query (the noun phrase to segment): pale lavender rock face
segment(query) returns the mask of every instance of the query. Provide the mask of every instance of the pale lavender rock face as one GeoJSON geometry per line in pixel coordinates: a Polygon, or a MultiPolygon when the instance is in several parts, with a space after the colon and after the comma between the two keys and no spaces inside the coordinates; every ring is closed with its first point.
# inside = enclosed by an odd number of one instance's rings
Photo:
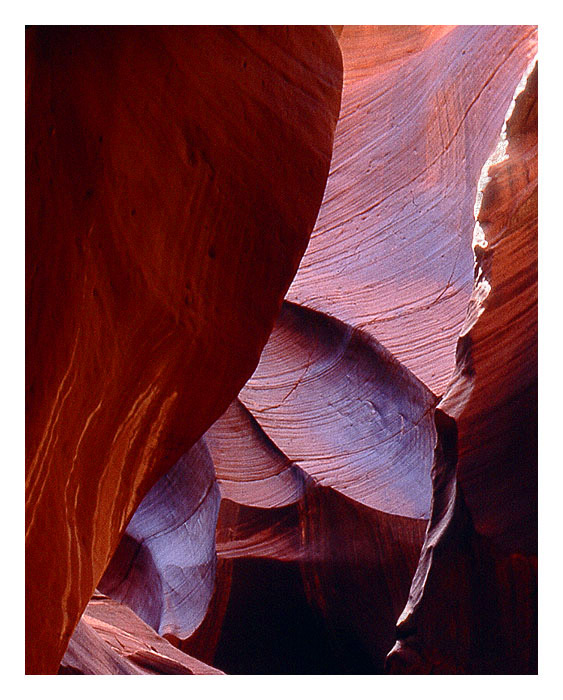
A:
{"type": "Polygon", "coordinates": [[[430,474],[436,437],[433,420],[436,397],[377,341],[337,320],[314,311],[285,302],[280,316],[263,353],[257,370],[238,396],[264,431],[290,459],[317,483],[333,488],[365,505],[384,512],[415,518],[428,518],[431,498],[430,474]]]}
{"type": "Polygon", "coordinates": [[[200,440],[150,491],[137,509],[115,554],[99,585],[101,591],[114,599],[127,605],[160,634],[171,634],[180,638],[188,638],[203,620],[213,592],[216,566],[215,532],[220,500],[220,495],[211,458],[204,441],[200,440]]]}
{"type": "Polygon", "coordinates": [[[454,28],[345,27],[339,39],[344,61],[344,83],[340,116],[336,131],[330,174],[321,208],[308,248],[286,298],[335,317],[372,335],[437,395],[444,392],[455,363],[455,348],[473,286],[473,210],[480,169],[494,147],[516,84],[537,49],[537,30],[528,26],[461,26],[454,28]]]}

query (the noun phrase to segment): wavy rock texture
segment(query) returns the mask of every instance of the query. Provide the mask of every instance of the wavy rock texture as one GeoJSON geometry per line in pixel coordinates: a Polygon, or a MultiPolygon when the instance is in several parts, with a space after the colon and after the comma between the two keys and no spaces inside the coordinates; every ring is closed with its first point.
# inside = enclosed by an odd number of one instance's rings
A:
{"type": "MultiPolygon", "coordinates": [[[[491,542],[475,536],[471,519],[485,535],[484,518],[494,522],[494,498],[502,498],[507,508],[497,508],[496,518],[509,524],[495,540],[519,539],[538,540],[532,519],[535,503],[533,384],[516,425],[517,409],[494,419],[524,360],[533,378],[535,354],[524,349],[535,327],[534,254],[522,249],[519,293],[504,287],[504,319],[515,333],[529,328],[516,346],[504,330],[503,349],[509,355],[502,374],[490,377],[503,320],[480,333],[483,383],[491,381],[477,411],[482,411],[483,434],[473,428],[474,409],[466,410],[459,436],[461,492],[451,476],[458,459],[458,427],[441,409],[433,420],[433,396],[419,379],[440,395],[454,370],[464,376],[454,392],[467,397],[474,371],[466,372],[470,354],[455,368],[454,348],[467,346],[465,317],[474,285],[473,214],[479,172],[495,145],[515,87],[538,45],[535,27],[345,28],[339,33],[345,68],[343,102],[327,189],[314,234],[287,298],[299,304],[286,302],[255,373],[238,398],[252,416],[221,421],[221,462],[227,463],[233,439],[232,468],[224,467],[226,496],[247,506],[288,505],[302,490],[296,466],[308,475],[304,500],[270,513],[256,508],[222,509],[218,533],[218,554],[234,563],[224,586],[231,591],[216,658],[221,667],[236,672],[273,668],[278,672],[380,671],[395,634],[389,630],[400,611],[426,525],[423,520],[390,519],[385,513],[428,518],[430,467],[434,458],[433,512],[409,606],[421,590],[431,601],[427,610],[429,633],[422,656],[406,644],[415,628],[403,619],[399,627],[401,655],[393,654],[388,669],[401,672],[533,672],[535,668],[535,563],[517,551],[499,558],[491,542]],[[276,598],[264,592],[273,576],[280,597],[292,599],[300,630],[310,629],[308,663],[291,655],[289,611],[276,613],[276,598]],[[425,421],[404,421],[398,378],[410,377],[426,403],[425,421]],[[271,451],[271,465],[259,467],[258,452],[251,452],[252,471],[245,469],[244,433],[271,451]],[[237,637],[254,629],[248,655],[232,651],[237,637]],[[526,464],[508,476],[507,449],[514,456],[523,449],[526,464]],[[372,529],[360,525],[357,500],[367,506],[372,529]],[[341,499],[330,489],[310,488],[318,483],[332,486],[353,500],[341,499]],[[414,450],[405,425],[419,428],[414,450]],[[261,605],[256,613],[256,581],[261,581],[261,605]],[[337,525],[330,526],[332,511],[341,514],[337,525]],[[399,488],[403,472],[411,488],[399,488]],[[430,580],[424,580],[430,561],[433,567],[430,580]],[[468,485],[463,489],[463,463],[468,485]],[[311,605],[321,614],[311,618],[311,605]]],[[[499,204],[499,232],[507,224],[507,212],[534,183],[526,184],[524,172],[515,172],[513,188],[499,204]]],[[[538,213],[530,202],[528,225],[533,228],[538,213]]]]}
{"type": "Polygon", "coordinates": [[[390,668],[398,672],[537,673],[537,85],[537,63],[508,116],[498,147],[483,172],[484,188],[476,206],[476,276],[474,290],[459,343],[455,375],[440,406],[444,427],[454,448],[449,455],[437,454],[434,475],[433,515],[407,605],[398,624],[399,641],[388,659],[390,668]]]}
{"type": "Polygon", "coordinates": [[[239,396],[264,431],[305,472],[319,484],[331,486],[359,502],[381,511],[418,518],[428,518],[431,496],[430,471],[435,440],[432,415],[436,399],[421,382],[397,362],[387,350],[369,336],[325,315],[285,302],[256,371],[239,396]]]}
{"type": "MultiPolygon", "coordinates": [[[[397,485],[394,478],[409,459],[404,440],[388,465],[394,477],[370,494],[370,466],[380,479],[387,465],[378,459],[377,422],[362,421],[362,400],[378,395],[373,367],[362,373],[360,354],[347,364],[345,351],[352,333],[365,339],[372,332],[436,392],[443,393],[453,369],[463,378],[449,390],[466,398],[474,376],[472,355],[464,349],[454,368],[454,349],[461,331],[460,348],[467,348],[465,316],[474,284],[473,217],[477,183],[482,165],[494,147],[515,87],[537,47],[537,33],[534,27],[413,29],[345,28],[340,38],[345,67],[343,102],[327,190],[314,234],[288,297],[302,304],[285,304],[256,371],[240,395],[264,436],[288,453],[287,463],[371,506],[382,509],[397,485]],[[389,128],[400,146],[372,173],[367,161],[388,145],[389,128]],[[377,318],[386,285],[395,308],[390,318],[377,318]],[[404,188],[398,168],[407,160],[419,166],[404,188]],[[305,303],[359,325],[364,333],[305,307],[305,303]],[[415,212],[400,200],[418,192],[427,204],[415,212]],[[396,230],[406,234],[403,247],[392,243],[396,230]],[[362,458],[358,472],[349,474],[359,452],[362,458]],[[432,304],[421,303],[420,290],[434,298],[432,304]],[[405,147],[418,135],[418,147],[405,147]],[[363,324],[362,310],[373,323],[363,324]],[[370,60],[367,46],[377,49],[370,60]]],[[[427,610],[429,629],[422,657],[403,644],[414,633],[407,614],[399,626],[403,655],[399,664],[395,653],[388,668],[401,672],[534,672],[536,666],[535,559],[523,554],[538,537],[534,522],[535,497],[534,348],[524,346],[535,338],[535,259],[533,249],[537,210],[532,196],[526,208],[529,244],[506,244],[508,253],[497,257],[501,281],[514,266],[505,255],[517,254],[520,275],[509,273],[516,291],[500,281],[502,314],[479,334],[483,383],[488,387],[474,409],[458,410],[460,489],[450,477],[458,458],[458,427],[442,410],[436,416],[438,439],[430,426],[424,438],[435,453],[433,516],[412,591],[423,591],[431,601],[427,610]],[[506,362],[495,359],[497,338],[502,341],[506,362]],[[491,541],[475,536],[472,522],[484,534],[487,520],[491,541]],[[481,434],[471,423],[480,411],[483,430],[481,434]],[[502,414],[507,389],[512,408],[502,414]],[[507,555],[499,556],[494,546],[504,543],[507,555]],[[428,561],[433,562],[432,576],[425,582],[428,561]],[[513,469],[519,450],[525,463],[513,469]],[[517,344],[506,334],[523,333],[517,344]],[[492,507],[499,497],[507,507],[492,507]]],[[[370,569],[369,586],[361,576],[354,579],[349,559],[338,579],[339,553],[357,549],[358,522],[349,512],[339,520],[335,535],[319,507],[271,514],[239,510],[240,522],[219,529],[219,553],[234,561],[234,587],[217,656],[225,668],[249,671],[268,641],[260,637],[248,658],[241,660],[227,648],[253,614],[244,596],[251,596],[253,582],[269,575],[293,581],[293,593],[302,583],[289,562],[297,560],[309,600],[322,614],[308,625],[333,648],[335,639],[355,638],[356,657],[340,655],[341,667],[327,649],[315,669],[380,670],[382,648],[391,644],[390,619],[400,611],[405,569],[390,536],[365,534],[373,549],[380,545],[379,565],[370,569]],[[376,586],[391,575],[396,605],[373,603],[385,599],[376,586]],[[314,548],[306,550],[303,531],[320,532],[314,548]],[[368,663],[358,650],[367,648],[368,663]]],[[[513,207],[535,187],[533,163],[524,170],[515,153],[515,171],[507,175],[501,200],[481,212],[482,226],[495,215],[498,236],[505,230],[513,207]]],[[[413,520],[411,540],[415,558],[424,527],[413,520]]],[[[371,557],[361,549],[352,556],[364,572],[371,557]]],[[[302,597],[295,604],[300,620],[307,619],[302,597]]],[[[408,539],[404,522],[398,521],[393,531],[408,539]]],[[[400,418],[387,401],[391,421],[400,418]]],[[[533,119],[526,139],[535,138],[533,119]]],[[[276,607],[271,599],[261,615],[276,607]]],[[[287,659],[281,631],[278,638],[287,659]]]]}
{"type": "Polygon", "coordinates": [[[170,634],[182,638],[190,636],[200,624],[207,610],[215,584],[216,563],[215,534],[220,498],[213,463],[204,442],[200,440],[174,467],[157,482],[138,507],[115,553],[98,586],[101,592],[133,609],[141,618],[161,635],[170,634]]]}
{"type": "MultiPolygon", "coordinates": [[[[281,492],[266,478],[262,489],[244,494],[242,505],[229,498],[223,498],[216,535],[219,560],[214,594],[202,624],[186,642],[179,639],[187,635],[174,631],[166,637],[183,650],[229,672],[249,673],[376,672],[382,668],[385,655],[393,642],[395,621],[407,598],[409,584],[416,564],[427,522],[380,513],[359,504],[329,488],[317,486],[302,473],[300,497],[288,504],[264,507],[268,493],[274,500],[281,492]],[[248,505],[253,493],[260,505],[248,505]],[[299,628],[299,643],[295,638],[295,627],[299,628]],[[353,615],[347,602],[354,601],[353,615]]],[[[238,402],[226,412],[235,440],[239,440],[238,463],[242,483],[250,483],[244,478],[289,461],[271,442],[260,459],[256,451],[256,426],[249,423],[238,402]],[[233,416],[244,417],[240,424],[233,416]]],[[[154,582],[163,578],[157,567],[139,566],[123,585],[129,596],[123,599],[148,623],[153,612],[143,593],[155,590],[154,582]]],[[[164,528],[158,546],[165,551],[169,543],[177,561],[188,561],[191,550],[184,543],[171,541],[171,533],[164,528]]],[[[185,599],[173,610],[179,620],[192,621],[201,599],[196,595],[185,599]]],[[[126,534],[110,566],[111,576],[129,564],[126,534]]],[[[163,509],[175,521],[181,522],[186,508],[177,500],[163,509]]],[[[131,522],[140,516],[146,501],[156,502],[163,489],[157,482],[131,522]]],[[[199,581],[184,564],[189,582],[199,581]]],[[[114,597],[120,591],[103,588],[114,597]]],[[[205,441],[216,429],[215,425],[205,436],[205,441]]],[[[300,467],[291,467],[296,477],[300,467]]],[[[108,579],[107,571],[100,585],[108,579]]]]}
{"type": "Polygon", "coordinates": [[[147,626],[129,608],[95,592],[76,628],[64,656],[58,674],[83,675],[188,675],[192,674],[205,675],[217,675],[221,672],[181,652],[147,626]]]}
{"type": "Polygon", "coordinates": [[[437,395],[443,394],[455,364],[455,349],[473,286],[473,257],[471,247],[476,184],[483,164],[493,150],[516,85],[537,48],[537,29],[525,26],[455,27],[344,27],[339,39],[345,67],[341,114],[336,130],[331,170],[321,210],[306,253],[288,295],[289,300],[335,317],[373,336],[437,395]]]}
{"type": "Polygon", "coordinates": [[[223,564],[217,579],[216,596],[224,602],[212,608],[195,640],[182,643],[180,647],[233,673],[321,673],[380,672],[387,652],[394,642],[394,624],[406,600],[425,530],[431,499],[430,467],[437,438],[432,417],[437,398],[372,338],[320,313],[286,302],[254,376],[228,410],[205,435],[224,497],[217,532],[218,557],[223,564]],[[300,644],[295,641],[295,626],[299,627],[300,644]],[[218,638],[212,631],[219,626],[223,630],[218,638]]]}
{"type": "Polygon", "coordinates": [[[45,27],[28,29],[26,71],[26,255],[27,354],[26,377],[26,668],[29,673],[55,673],[74,628],[139,503],[159,477],[166,473],[226,409],[255,367],[313,227],[325,186],[340,98],[342,61],[333,33],[327,28],[120,27],[116,28],[45,27]]]}
{"type": "MultiPolygon", "coordinates": [[[[336,27],[344,62],[344,89],[327,188],[311,241],[251,378],[190,452],[178,452],[176,466],[156,482],[135,513],[100,586],[126,604],[178,649],[228,673],[383,673],[442,673],[533,673],[537,668],[536,380],[537,376],[537,73],[532,73],[506,124],[494,158],[483,164],[496,146],[515,88],[537,50],[537,27],[336,27]]],[[[252,29],[233,32],[263,58],[293,40],[317,68],[316,104],[330,104],[330,61],[317,66],[332,46],[320,30],[305,29],[304,33],[252,29]]],[[[91,631],[82,620],[68,649],[76,668],[96,668],[82,653],[91,631]]],[[[119,658],[98,645],[102,668],[133,663],[146,670],[145,653],[119,658]]],[[[305,68],[281,60],[275,64],[285,76],[305,76],[305,68]]],[[[279,206],[303,190],[269,193],[279,206]]],[[[312,119],[301,124],[313,143],[318,136],[312,119]]],[[[252,293],[271,289],[265,270],[252,293]]],[[[220,376],[224,383],[235,365],[231,355],[220,376]]],[[[270,172],[257,193],[276,185],[270,172]]],[[[298,95],[314,111],[309,89],[298,95]]],[[[147,633],[137,629],[130,644],[138,644],[147,633]]],[[[217,45],[232,61],[235,48],[217,45]]],[[[161,673],[167,662],[158,662],[152,670],[161,673]]]]}
{"type": "Polygon", "coordinates": [[[267,508],[280,507],[296,502],[303,496],[307,478],[301,469],[286,456],[266,434],[245,406],[237,399],[229,407],[225,413],[205,434],[205,440],[212,456],[222,496],[240,504],[267,508]]]}

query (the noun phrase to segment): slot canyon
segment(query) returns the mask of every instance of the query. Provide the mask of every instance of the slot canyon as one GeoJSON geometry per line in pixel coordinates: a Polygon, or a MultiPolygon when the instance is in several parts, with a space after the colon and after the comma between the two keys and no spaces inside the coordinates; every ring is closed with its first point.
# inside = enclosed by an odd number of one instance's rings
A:
{"type": "Polygon", "coordinates": [[[344,26],[29,26],[25,34],[26,166],[26,351],[25,610],[26,674],[538,674],[537,380],[538,372],[538,31],[536,26],[344,26]]]}

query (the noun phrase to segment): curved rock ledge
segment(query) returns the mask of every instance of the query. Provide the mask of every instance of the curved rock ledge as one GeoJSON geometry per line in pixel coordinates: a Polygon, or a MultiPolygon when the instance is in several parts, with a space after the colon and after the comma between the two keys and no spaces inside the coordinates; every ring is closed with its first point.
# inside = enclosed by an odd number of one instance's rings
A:
{"type": "Polygon", "coordinates": [[[318,484],[332,487],[359,502],[381,511],[414,518],[428,518],[431,498],[430,470],[435,439],[432,415],[437,398],[372,337],[325,315],[297,305],[285,302],[254,374],[238,396],[264,431],[296,465],[318,484]]]}
{"type": "Polygon", "coordinates": [[[156,633],[125,606],[95,592],[76,628],[64,656],[58,674],[69,675],[219,675],[220,671],[180,651],[156,633]]]}

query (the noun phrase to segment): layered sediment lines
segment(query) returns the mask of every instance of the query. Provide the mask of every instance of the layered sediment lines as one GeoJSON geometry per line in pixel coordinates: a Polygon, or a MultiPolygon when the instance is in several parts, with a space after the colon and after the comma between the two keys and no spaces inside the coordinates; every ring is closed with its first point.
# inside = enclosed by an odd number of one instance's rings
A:
{"type": "Polygon", "coordinates": [[[533,673],[537,671],[537,84],[537,28],[526,26],[447,27],[214,28],[42,29],[28,33],[28,267],[28,395],[27,570],[28,670],[55,672],[72,630],[96,586],[114,601],[96,591],[73,634],[59,673],[383,673],[533,673]],[[341,61],[336,36],[342,52],[344,76],[340,116],[341,61]]]}
{"type": "Polygon", "coordinates": [[[129,608],[102,595],[96,591],[78,623],[61,663],[59,675],[221,675],[220,671],[180,651],[163,638],[158,636],[152,628],[142,622],[129,608]]]}
{"type": "Polygon", "coordinates": [[[336,132],[330,175],[319,216],[306,253],[288,295],[289,300],[326,313],[372,335],[437,395],[443,394],[455,365],[455,349],[473,286],[473,257],[471,247],[476,186],[483,164],[493,150],[516,85],[537,49],[537,28],[528,26],[398,27],[342,27],[339,39],[344,61],[344,81],[341,112],[336,132]]]}
{"type": "Polygon", "coordinates": [[[476,267],[475,285],[458,345],[456,370],[440,407],[442,442],[450,442],[450,451],[436,453],[432,515],[408,601],[398,625],[399,640],[389,658],[389,668],[400,673],[537,673],[537,160],[537,63],[518,88],[495,152],[485,165],[476,207],[475,247],[476,267]]]}
{"type": "Polygon", "coordinates": [[[359,502],[381,511],[416,518],[429,518],[431,491],[430,473],[435,437],[432,415],[437,398],[372,337],[325,315],[297,305],[285,302],[256,370],[239,395],[240,401],[246,406],[262,429],[290,459],[318,484],[332,487],[359,502]]]}

